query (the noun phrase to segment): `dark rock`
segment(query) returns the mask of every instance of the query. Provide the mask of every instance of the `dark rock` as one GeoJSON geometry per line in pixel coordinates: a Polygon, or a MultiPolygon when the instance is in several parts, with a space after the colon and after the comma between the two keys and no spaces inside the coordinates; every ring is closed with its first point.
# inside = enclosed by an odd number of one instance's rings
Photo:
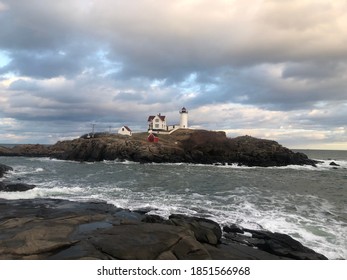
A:
{"type": "Polygon", "coordinates": [[[120,219],[121,223],[124,224],[136,224],[140,223],[142,219],[142,215],[138,213],[134,212],[131,211],[126,209],[123,209],[113,214],[113,216],[119,219],[120,219]]]}
{"type": "Polygon", "coordinates": [[[147,223],[165,223],[166,220],[163,218],[157,215],[145,215],[143,219],[142,218],[142,222],[147,223]]]}
{"type": "Polygon", "coordinates": [[[228,226],[224,226],[223,228],[223,231],[227,233],[239,233],[243,234],[244,232],[242,228],[234,224],[228,226]]]}
{"type": "Polygon", "coordinates": [[[12,148],[9,148],[5,150],[0,150],[0,157],[1,155],[8,156],[22,156],[41,157],[45,157],[51,155],[50,146],[44,145],[34,144],[24,144],[22,145],[17,145],[12,148]]]}
{"type": "Polygon", "coordinates": [[[224,236],[228,239],[238,243],[248,245],[278,256],[287,258],[292,259],[298,259],[305,260],[303,259],[314,260],[327,259],[326,257],[318,253],[311,249],[306,247],[296,240],[289,236],[285,234],[277,233],[273,233],[269,231],[258,230],[254,230],[243,228],[243,231],[246,232],[251,233],[252,236],[242,235],[234,233],[225,234],[224,236]]]}
{"type": "Polygon", "coordinates": [[[228,233],[224,235],[225,238],[234,242],[252,247],[260,247],[257,245],[261,245],[265,243],[265,242],[263,239],[253,238],[246,235],[244,235],[233,233],[228,233]]]}
{"type": "Polygon", "coordinates": [[[336,167],[341,165],[335,163],[335,162],[332,161],[332,163],[331,161],[329,165],[332,166],[336,166],[336,167]]]}
{"type": "Polygon", "coordinates": [[[163,252],[171,252],[170,256],[174,255],[178,259],[212,259],[205,248],[194,238],[193,233],[181,227],[161,224],[145,224],[117,226],[110,229],[99,231],[95,233],[95,237],[91,237],[92,244],[101,251],[115,259],[128,259],[153,260],[159,258],[163,259],[163,252]]]}
{"type": "Polygon", "coordinates": [[[278,233],[266,233],[264,237],[263,237],[266,241],[264,246],[258,246],[258,248],[262,249],[268,252],[281,256],[288,257],[294,259],[305,259],[312,260],[327,259],[326,257],[306,247],[296,240],[289,236],[285,234],[278,233]]]}
{"type": "Polygon", "coordinates": [[[0,164],[0,178],[3,177],[3,176],[6,172],[14,170],[12,169],[14,168],[4,165],[5,164],[0,164]]]}
{"type": "Polygon", "coordinates": [[[36,187],[37,186],[23,183],[15,183],[9,182],[3,181],[5,182],[0,182],[0,191],[9,192],[23,192],[32,189],[36,187]]]}
{"type": "Polygon", "coordinates": [[[153,210],[157,210],[156,208],[148,207],[143,207],[145,208],[140,208],[133,211],[141,214],[145,214],[153,210]]]}
{"type": "Polygon", "coordinates": [[[213,221],[207,219],[201,218],[189,217],[182,215],[170,215],[169,220],[178,226],[182,226],[193,231],[197,240],[204,243],[208,243],[214,245],[218,244],[221,238],[222,234],[221,228],[220,228],[219,224],[213,221]]]}
{"type": "Polygon", "coordinates": [[[0,155],[15,156],[44,156],[67,160],[84,161],[121,160],[128,160],[143,163],[181,162],[222,165],[234,163],[247,166],[283,166],[292,164],[301,165],[314,165],[319,162],[309,159],[305,154],[299,153],[295,153],[274,141],[247,136],[243,136],[234,138],[228,138],[224,132],[201,130],[193,130],[185,129],[183,130],[178,130],[169,135],[159,135],[160,140],[159,143],[151,143],[147,141],[148,133],[135,133],[130,137],[123,137],[119,135],[105,134],[99,134],[92,138],[87,138],[83,137],[69,141],[60,141],[51,146],[39,145],[18,145],[5,151],[0,151],[0,155]]]}
{"type": "Polygon", "coordinates": [[[148,259],[152,260],[157,259],[163,260],[176,259],[302,259],[314,259],[315,253],[289,237],[279,234],[260,231],[243,230],[252,234],[252,238],[238,233],[227,233],[231,239],[221,238],[221,231],[219,225],[210,220],[180,215],[171,215],[169,222],[154,215],[146,217],[142,214],[123,209],[101,202],[86,202],[82,203],[56,199],[8,200],[0,199],[0,259],[148,259]],[[242,237],[247,239],[249,246],[242,245],[242,237]],[[144,217],[149,223],[141,222],[144,217]],[[256,244],[261,250],[254,248],[256,244]]]}
{"type": "Polygon", "coordinates": [[[0,155],[5,156],[10,152],[10,149],[7,147],[0,146],[0,155]]]}
{"type": "Polygon", "coordinates": [[[221,244],[214,246],[207,244],[203,244],[213,259],[218,260],[276,260],[285,259],[287,258],[277,256],[258,249],[243,245],[235,242],[231,242],[227,240],[225,243],[225,241],[221,244]]]}
{"type": "Polygon", "coordinates": [[[209,253],[204,246],[195,239],[194,236],[187,235],[187,236],[182,237],[179,241],[171,250],[175,256],[179,259],[190,260],[204,260],[211,259],[211,257],[209,253]]]}

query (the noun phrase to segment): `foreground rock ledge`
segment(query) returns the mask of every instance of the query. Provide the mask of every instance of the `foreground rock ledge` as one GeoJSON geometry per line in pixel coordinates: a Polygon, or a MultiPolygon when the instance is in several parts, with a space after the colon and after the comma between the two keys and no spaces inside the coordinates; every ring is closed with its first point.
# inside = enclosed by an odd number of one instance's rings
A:
{"type": "Polygon", "coordinates": [[[237,259],[241,260],[252,259],[327,259],[322,255],[317,253],[301,244],[288,236],[269,232],[252,231],[253,237],[241,235],[246,229],[241,229],[235,225],[225,228],[224,237],[220,226],[216,223],[207,219],[189,217],[181,215],[173,215],[167,220],[155,215],[146,215],[145,211],[133,212],[100,202],[87,202],[83,203],[51,199],[15,200],[6,200],[0,199],[0,259],[125,259],[130,260],[139,259],[143,260],[210,259],[237,259]]]}

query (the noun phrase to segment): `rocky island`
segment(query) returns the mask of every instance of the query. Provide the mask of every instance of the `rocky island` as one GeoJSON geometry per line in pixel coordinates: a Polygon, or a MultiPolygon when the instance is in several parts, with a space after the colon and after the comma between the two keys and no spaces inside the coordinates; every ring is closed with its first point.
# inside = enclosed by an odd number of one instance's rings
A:
{"type": "Polygon", "coordinates": [[[211,164],[234,164],[250,166],[263,166],[308,165],[315,165],[317,162],[308,158],[307,156],[301,153],[295,153],[274,141],[256,138],[249,136],[242,136],[234,138],[228,138],[224,132],[201,130],[180,129],[169,135],[163,135],[159,134],[159,142],[155,143],[147,141],[148,133],[135,133],[131,137],[113,134],[96,134],[94,138],[89,138],[85,135],[77,139],[66,141],[61,141],[51,146],[39,145],[19,145],[12,148],[4,148],[0,149],[0,156],[20,156],[49,157],[66,160],[85,161],[120,160],[126,160],[144,163],[156,162],[157,163],[175,163],[179,162],[188,163],[211,164]]]}

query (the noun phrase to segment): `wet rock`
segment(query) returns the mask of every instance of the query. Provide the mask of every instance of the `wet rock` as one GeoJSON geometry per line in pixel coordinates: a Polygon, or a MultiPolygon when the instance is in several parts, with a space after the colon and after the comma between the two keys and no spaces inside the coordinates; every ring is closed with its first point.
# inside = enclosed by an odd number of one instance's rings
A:
{"type": "Polygon", "coordinates": [[[262,239],[257,238],[253,238],[252,236],[238,234],[236,233],[228,233],[224,235],[225,238],[234,242],[252,247],[254,247],[258,248],[265,244],[265,241],[262,239]]]}
{"type": "Polygon", "coordinates": [[[159,258],[164,259],[163,253],[165,252],[171,256],[174,255],[178,259],[209,259],[211,258],[206,250],[194,237],[193,233],[185,228],[162,224],[145,224],[118,226],[109,229],[96,232],[90,240],[95,247],[115,259],[132,259],[151,260],[159,258]]]}
{"type": "Polygon", "coordinates": [[[182,215],[171,215],[169,218],[170,221],[177,226],[181,226],[193,231],[197,240],[204,243],[208,243],[214,245],[218,244],[222,236],[222,232],[220,226],[215,222],[207,219],[201,218],[189,217],[182,215]]]}
{"type": "Polygon", "coordinates": [[[240,244],[236,242],[231,242],[228,240],[223,240],[223,243],[216,246],[213,246],[208,244],[204,244],[204,248],[205,247],[209,253],[212,259],[221,260],[274,260],[285,259],[287,258],[277,256],[258,249],[240,244]]]}
{"type": "Polygon", "coordinates": [[[8,200],[0,199],[0,259],[100,259],[104,260],[113,259],[158,259],[162,260],[177,259],[291,259],[314,259],[318,254],[287,236],[275,233],[242,229],[248,236],[233,232],[226,234],[233,238],[221,237],[221,231],[218,224],[207,219],[198,218],[181,215],[172,215],[168,221],[158,216],[141,214],[100,202],[86,202],[82,203],[56,199],[8,200]]]}
{"type": "Polygon", "coordinates": [[[4,182],[0,182],[0,191],[9,192],[22,192],[27,191],[36,187],[37,186],[23,183],[17,183],[2,181],[4,182]]]}
{"type": "Polygon", "coordinates": [[[296,240],[286,234],[266,232],[256,232],[258,233],[253,233],[253,237],[258,239],[260,238],[264,240],[264,244],[258,244],[257,246],[258,248],[273,254],[294,259],[309,260],[318,260],[327,259],[326,257],[318,253],[313,250],[306,247],[296,240]]]}
{"type": "MultiPolygon", "coordinates": [[[[21,192],[29,190],[34,188],[37,186],[19,182],[1,181],[0,184],[0,191],[9,192],[21,192]]],[[[13,168],[2,164],[0,164],[0,178],[7,172],[13,170],[13,168]]],[[[20,181],[20,178],[18,178],[17,181],[20,181]]]]}
{"type": "Polygon", "coordinates": [[[6,172],[14,170],[13,169],[13,168],[3,164],[0,164],[0,178],[3,177],[3,176],[6,172]]]}
{"type": "Polygon", "coordinates": [[[195,236],[187,235],[180,239],[179,241],[171,250],[175,256],[179,259],[188,260],[204,260],[211,259],[211,257],[209,253],[205,247],[204,248],[203,243],[198,242],[194,237],[195,236]]]}
{"type": "Polygon", "coordinates": [[[71,245],[78,241],[70,241],[66,236],[73,231],[73,226],[66,224],[56,224],[53,222],[48,226],[32,221],[25,220],[26,223],[33,224],[33,227],[26,227],[22,222],[20,218],[16,221],[10,224],[14,226],[19,226],[26,229],[20,232],[16,232],[11,236],[11,240],[0,240],[0,255],[11,255],[15,258],[21,256],[25,257],[31,255],[35,256],[40,255],[65,248],[71,245]]]}
{"type": "Polygon", "coordinates": [[[329,165],[332,166],[336,166],[334,167],[341,166],[333,161],[332,162],[331,161],[329,165]]]}
{"type": "Polygon", "coordinates": [[[114,217],[118,218],[121,222],[123,224],[138,224],[140,223],[142,219],[142,215],[136,212],[133,212],[127,209],[122,209],[113,214],[114,217]]]}
{"type": "Polygon", "coordinates": [[[160,216],[156,215],[145,215],[143,219],[142,218],[142,222],[147,223],[165,223],[166,221],[165,219],[160,216]]]}
{"type": "Polygon", "coordinates": [[[244,232],[242,228],[235,224],[231,224],[233,225],[225,226],[223,227],[223,231],[227,233],[239,233],[243,234],[244,232]]]}
{"type": "Polygon", "coordinates": [[[320,260],[327,259],[324,255],[320,254],[309,248],[303,245],[299,242],[288,235],[279,233],[261,230],[254,230],[243,228],[243,232],[251,234],[249,235],[244,235],[236,233],[229,233],[224,235],[225,238],[234,242],[257,248],[277,256],[286,258],[290,259],[309,260],[320,260]]]}

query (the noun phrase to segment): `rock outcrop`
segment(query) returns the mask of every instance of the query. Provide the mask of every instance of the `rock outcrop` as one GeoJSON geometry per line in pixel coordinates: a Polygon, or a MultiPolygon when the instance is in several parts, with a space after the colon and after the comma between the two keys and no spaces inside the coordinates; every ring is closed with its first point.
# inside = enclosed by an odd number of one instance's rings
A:
{"type": "Polygon", "coordinates": [[[0,164],[0,178],[2,178],[5,173],[9,171],[13,170],[13,168],[2,164],[0,164]]]}
{"type": "Polygon", "coordinates": [[[34,185],[18,182],[0,181],[0,191],[7,192],[22,192],[35,188],[36,186],[34,185]]]}
{"type": "Polygon", "coordinates": [[[148,133],[137,133],[130,137],[118,135],[105,134],[97,135],[93,138],[82,137],[74,140],[58,142],[54,145],[50,146],[38,145],[19,145],[5,151],[0,151],[0,155],[35,156],[44,156],[67,160],[86,161],[117,160],[127,160],[144,163],[155,162],[159,163],[164,162],[176,163],[177,162],[211,164],[217,163],[224,164],[235,164],[251,166],[283,166],[292,164],[301,165],[314,165],[318,162],[308,159],[308,157],[301,153],[295,153],[274,141],[254,138],[249,136],[244,136],[233,138],[227,138],[225,132],[218,132],[202,130],[195,130],[181,129],[169,135],[159,134],[159,143],[152,143],[147,141],[148,133]]]}
{"type": "Polygon", "coordinates": [[[156,216],[147,215],[143,212],[133,212],[100,202],[86,202],[82,203],[63,200],[47,199],[19,200],[0,200],[0,259],[113,259],[169,260],[184,259],[242,259],[326,259],[325,257],[307,248],[288,236],[275,233],[252,231],[252,241],[246,240],[253,246],[246,246],[241,234],[236,238],[223,237],[220,226],[211,220],[180,215],[173,215],[167,219],[156,216]]]}
{"type": "Polygon", "coordinates": [[[311,249],[304,246],[299,242],[291,237],[285,234],[280,233],[261,230],[254,230],[240,227],[236,225],[232,225],[230,226],[224,227],[225,234],[225,238],[234,242],[237,242],[251,247],[255,247],[266,252],[282,257],[290,259],[294,259],[305,260],[313,259],[322,260],[327,258],[322,255],[317,253],[311,249]],[[245,233],[249,233],[251,235],[245,235],[245,233]]]}
{"type": "MultiPolygon", "coordinates": [[[[19,181],[15,182],[12,182],[5,180],[4,181],[0,181],[0,191],[7,192],[13,192],[26,191],[34,188],[36,186],[23,183],[19,181]]],[[[6,172],[14,170],[13,169],[13,168],[6,165],[0,164],[0,178],[2,178],[6,172]]]]}

